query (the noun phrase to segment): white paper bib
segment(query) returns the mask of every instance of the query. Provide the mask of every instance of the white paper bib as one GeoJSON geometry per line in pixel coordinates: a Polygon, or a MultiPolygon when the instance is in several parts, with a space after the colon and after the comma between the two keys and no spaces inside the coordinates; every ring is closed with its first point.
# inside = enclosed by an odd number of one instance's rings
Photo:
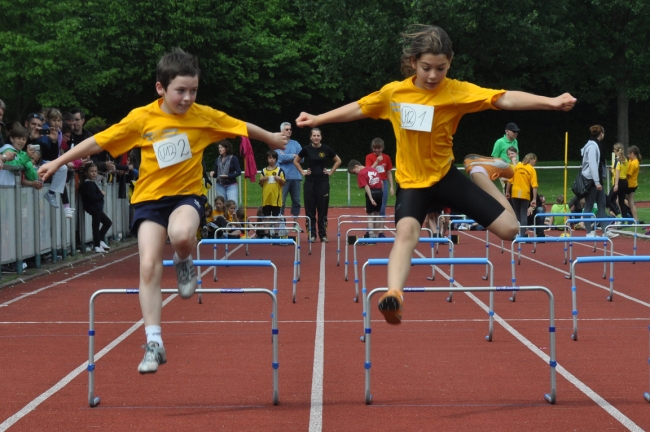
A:
{"type": "Polygon", "coordinates": [[[183,133],[167,137],[162,140],[154,143],[153,146],[156,157],[160,168],[168,167],[192,158],[192,154],[187,134],[183,133]]]}
{"type": "Polygon", "coordinates": [[[406,103],[400,103],[401,128],[405,129],[418,131],[431,132],[434,115],[434,107],[432,106],[406,103]]]}

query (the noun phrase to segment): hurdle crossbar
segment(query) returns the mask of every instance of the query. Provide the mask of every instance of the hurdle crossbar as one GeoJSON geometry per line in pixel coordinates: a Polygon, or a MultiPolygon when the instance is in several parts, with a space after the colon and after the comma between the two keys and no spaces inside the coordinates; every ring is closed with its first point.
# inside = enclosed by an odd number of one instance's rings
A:
{"type": "MultiPolygon", "coordinates": [[[[549,358],[550,372],[550,393],[544,395],[544,399],[550,404],[554,404],[556,400],[556,351],[555,336],[554,313],[554,300],[552,292],[543,286],[522,286],[517,289],[524,291],[543,291],[549,296],[549,326],[550,348],[549,358]]],[[[375,294],[388,291],[388,288],[376,288],[370,292],[364,300],[368,309],[368,313],[364,318],[365,348],[365,360],[364,364],[365,374],[365,401],[368,405],[372,403],[372,396],[370,389],[371,378],[370,373],[372,365],[371,360],[371,337],[372,333],[371,324],[370,303],[371,299],[375,294]]],[[[490,292],[491,299],[495,291],[500,291],[507,287],[491,287],[461,287],[453,288],[454,291],[461,292],[490,292]]],[[[405,288],[404,292],[442,292],[447,290],[447,288],[439,287],[422,287],[420,288],[405,288]]],[[[492,320],[492,312],[489,319],[492,320]]]]}
{"type": "MultiPolygon", "coordinates": [[[[271,316],[272,328],[272,353],[273,359],[272,363],[273,373],[273,389],[272,396],[273,404],[277,405],[279,401],[278,386],[278,371],[279,367],[278,352],[278,310],[276,294],[267,289],[261,288],[252,288],[248,289],[238,288],[222,288],[220,289],[198,289],[196,293],[233,294],[256,294],[258,293],[270,295],[272,302],[272,312],[271,316]]],[[[89,356],[87,368],[88,374],[88,402],[90,407],[94,407],[98,406],[100,402],[100,398],[95,395],[95,379],[94,375],[96,367],[95,362],[95,355],[94,338],[96,334],[95,329],[94,303],[96,298],[103,294],[139,294],[139,289],[105,289],[97,291],[91,296],[89,304],[89,356]]],[[[162,294],[178,294],[178,289],[161,289],[162,294]]]]}
{"type": "MultiPolygon", "coordinates": [[[[411,266],[418,265],[486,265],[490,268],[489,275],[490,287],[494,287],[494,271],[492,263],[488,260],[484,258],[455,258],[411,258],[411,266]]],[[[362,268],[362,285],[363,307],[362,317],[367,318],[366,285],[366,266],[388,266],[389,259],[368,259],[362,268]]],[[[492,342],[493,332],[494,298],[493,292],[491,292],[489,302],[489,325],[488,334],[485,339],[492,342]]],[[[457,290],[452,289],[455,282],[454,277],[450,277],[450,293],[457,290]]],[[[447,301],[451,303],[451,294],[447,301]]],[[[364,341],[364,336],[362,336],[360,341],[364,341]]]]}
{"type": "MultiPolygon", "coordinates": [[[[384,222],[395,224],[394,219],[390,220],[391,216],[362,215],[342,215],[338,217],[337,230],[337,266],[341,265],[340,264],[341,240],[341,225],[346,224],[366,224],[371,221],[375,222],[376,219],[388,219],[384,222]],[[340,220],[345,217],[354,219],[356,220],[340,220]]],[[[391,231],[395,231],[395,228],[386,228],[385,230],[391,231]]]]}
{"type": "MultiPolygon", "coordinates": [[[[520,265],[521,261],[521,249],[520,245],[523,243],[564,243],[564,249],[565,255],[564,264],[567,263],[566,249],[567,250],[566,244],[569,243],[569,257],[568,262],[570,266],[573,262],[572,254],[573,250],[573,242],[595,242],[602,241],[604,246],[603,255],[607,256],[607,248],[608,242],[610,247],[610,256],[613,256],[614,250],[613,241],[607,237],[590,237],[588,238],[583,236],[575,237],[570,236],[568,237],[518,237],[513,240],[511,244],[511,267],[512,277],[511,281],[513,285],[516,285],[514,250],[514,244],[518,243],[518,255],[517,264],[520,265]]],[[[513,302],[516,301],[516,292],[513,292],[512,296],[509,300],[513,302]]],[[[604,264],[603,273],[603,279],[606,279],[606,264],[604,264]]]]}

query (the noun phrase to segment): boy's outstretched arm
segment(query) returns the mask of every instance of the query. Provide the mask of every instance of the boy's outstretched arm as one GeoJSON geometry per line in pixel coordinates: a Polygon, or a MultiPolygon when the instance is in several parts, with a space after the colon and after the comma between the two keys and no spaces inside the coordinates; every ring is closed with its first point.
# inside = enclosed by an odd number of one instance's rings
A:
{"type": "Polygon", "coordinates": [[[75,160],[84,158],[90,155],[98,153],[103,150],[97,143],[94,137],[89,137],[55,160],[47,163],[41,166],[38,171],[38,175],[41,180],[45,180],[52,176],[61,166],[75,160]]]}
{"type": "Polygon", "coordinates": [[[302,111],[296,121],[296,125],[299,127],[316,127],[320,125],[329,123],[348,122],[365,118],[367,117],[362,112],[358,103],[356,101],[317,116],[303,112],[302,111]]]}
{"type": "Polygon", "coordinates": [[[271,149],[280,149],[284,150],[288,142],[289,138],[285,136],[280,132],[272,133],[265,130],[251,123],[246,123],[247,126],[248,136],[250,139],[254,139],[265,142],[271,149]]]}
{"type": "Polygon", "coordinates": [[[494,104],[497,108],[505,110],[553,110],[570,111],[574,106],[577,100],[567,92],[555,98],[551,98],[518,91],[506,91],[494,104]]]}

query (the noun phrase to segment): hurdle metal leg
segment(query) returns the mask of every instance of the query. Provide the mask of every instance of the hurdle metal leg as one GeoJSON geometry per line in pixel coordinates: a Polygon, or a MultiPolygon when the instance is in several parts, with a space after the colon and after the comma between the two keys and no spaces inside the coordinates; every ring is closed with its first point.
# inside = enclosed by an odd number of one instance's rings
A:
{"type": "MultiPolygon", "coordinates": [[[[526,287],[516,287],[520,290],[533,291],[543,291],[549,296],[549,329],[550,351],[549,359],[550,371],[550,392],[544,395],[544,399],[551,404],[556,403],[556,347],[554,317],[554,300],[552,292],[545,287],[537,286],[530,286],[526,287]]],[[[366,304],[367,313],[364,318],[365,359],[364,363],[365,377],[365,404],[370,405],[373,399],[370,388],[371,382],[371,369],[372,365],[371,358],[372,335],[371,322],[370,302],[372,297],[376,294],[382,292],[386,292],[388,288],[376,288],[370,292],[365,300],[366,304]]],[[[454,291],[463,292],[489,292],[493,295],[495,291],[507,290],[511,290],[513,287],[460,287],[454,289],[454,291]]],[[[409,291],[416,292],[440,292],[447,289],[435,287],[436,288],[405,288],[405,292],[409,291]]],[[[490,320],[494,317],[491,309],[490,320]]]]}
{"type": "MultiPolygon", "coordinates": [[[[224,289],[203,289],[196,292],[205,293],[228,294],[250,294],[261,293],[269,295],[272,300],[272,352],[273,386],[272,397],[273,405],[277,405],[279,401],[278,380],[279,380],[278,373],[279,366],[278,353],[278,317],[277,296],[268,289],[258,288],[246,289],[234,288],[224,289]]],[[[102,294],[139,294],[139,289],[106,289],[97,291],[91,296],[89,304],[89,356],[87,369],[88,373],[88,402],[90,407],[96,407],[100,402],[100,398],[95,395],[95,354],[94,339],[95,335],[94,304],[96,298],[102,294]]],[[[178,289],[161,289],[162,294],[178,294],[178,289]]]]}

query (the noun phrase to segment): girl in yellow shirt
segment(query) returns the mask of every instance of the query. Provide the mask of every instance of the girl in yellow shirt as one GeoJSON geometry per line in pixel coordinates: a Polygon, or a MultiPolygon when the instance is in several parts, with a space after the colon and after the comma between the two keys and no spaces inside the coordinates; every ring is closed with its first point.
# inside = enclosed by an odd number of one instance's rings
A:
{"type": "Polygon", "coordinates": [[[613,145],[613,151],[615,155],[614,164],[612,171],[613,182],[612,191],[610,194],[610,199],[614,204],[618,203],[620,210],[621,217],[626,218],[630,210],[625,201],[628,188],[627,174],[628,162],[625,156],[623,145],[620,142],[613,145]]]}
{"type": "Polygon", "coordinates": [[[514,175],[509,181],[506,187],[506,199],[512,199],[514,211],[519,221],[520,228],[519,231],[519,236],[525,236],[526,229],[521,227],[527,224],[527,218],[534,211],[536,204],[538,187],[537,176],[534,167],[537,161],[536,154],[530,153],[524,157],[524,159],[515,166],[514,175]],[[531,196],[531,189],[532,191],[532,199],[531,196]]]}
{"type": "Polygon", "coordinates": [[[627,171],[628,188],[627,191],[627,199],[629,208],[634,220],[638,222],[638,218],[637,211],[634,200],[635,191],[637,190],[638,186],[639,163],[643,159],[637,146],[630,146],[628,149],[628,159],[629,159],[627,171]]]}
{"type": "Polygon", "coordinates": [[[465,168],[470,174],[472,181],[458,171],[453,162],[452,139],[462,115],[489,109],[524,110],[529,109],[559,110],[570,111],[577,100],[567,93],[555,98],[544,97],[522,92],[486,89],[470,83],[446,78],[453,59],[452,42],[440,26],[416,25],[403,34],[404,44],[402,59],[402,70],[407,77],[404,81],[389,83],[379,90],[361,99],[320,115],[312,115],[302,111],[295,123],[300,127],[316,127],[322,124],[357,120],[369,117],[388,120],[392,123],[397,143],[396,166],[397,194],[395,210],[396,236],[388,264],[388,292],[379,299],[379,309],[390,324],[401,323],[402,307],[402,292],[410,271],[411,257],[417,244],[422,223],[431,204],[452,208],[469,216],[504,240],[516,236],[518,224],[512,208],[501,191],[493,184],[492,179],[512,176],[512,166],[500,159],[470,155],[465,160],[465,168]]]}

